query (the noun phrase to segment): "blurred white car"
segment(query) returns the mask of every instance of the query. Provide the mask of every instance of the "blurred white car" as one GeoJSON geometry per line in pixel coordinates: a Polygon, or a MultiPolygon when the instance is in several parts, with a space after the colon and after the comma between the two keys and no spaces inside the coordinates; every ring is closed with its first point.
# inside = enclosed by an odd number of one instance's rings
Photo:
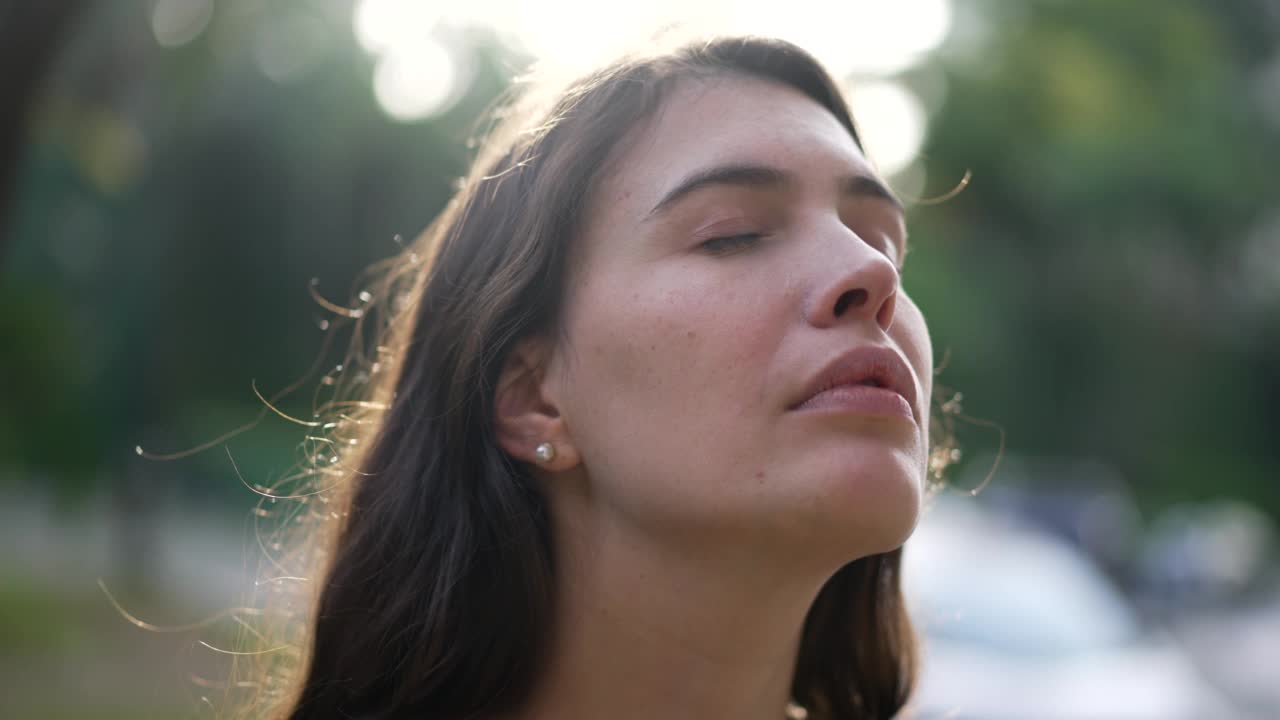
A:
{"type": "Polygon", "coordinates": [[[1144,631],[1127,602],[1080,552],[1055,537],[986,514],[975,499],[943,494],[935,499],[905,549],[903,584],[914,619],[923,637],[923,664],[919,687],[907,718],[963,720],[1212,720],[1240,717],[1198,673],[1185,654],[1163,634],[1144,631]]]}

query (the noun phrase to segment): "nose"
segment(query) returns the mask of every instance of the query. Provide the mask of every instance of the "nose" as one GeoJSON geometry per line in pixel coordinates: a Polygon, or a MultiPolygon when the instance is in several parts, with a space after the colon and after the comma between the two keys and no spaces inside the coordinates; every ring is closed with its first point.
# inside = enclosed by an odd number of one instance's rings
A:
{"type": "Polygon", "coordinates": [[[839,241],[838,261],[834,261],[829,254],[819,266],[819,280],[806,301],[804,311],[805,320],[814,327],[823,328],[843,323],[872,321],[887,333],[893,322],[899,278],[898,271],[889,258],[846,229],[839,241]]]}

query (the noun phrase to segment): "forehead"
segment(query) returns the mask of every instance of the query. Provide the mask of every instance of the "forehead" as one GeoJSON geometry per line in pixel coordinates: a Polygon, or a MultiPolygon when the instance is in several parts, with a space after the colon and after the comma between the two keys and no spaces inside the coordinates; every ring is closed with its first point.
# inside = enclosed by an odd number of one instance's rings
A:
{"type": "Polygon", "coordinates": [[[830,183],[832,178],[852,174],[875,175],[845,128],[826,108],[796,89],[767,80],[738,76],[721,76],[680,82],[650,119],[635,130],[634,138],[614,160],[599,189],[594,217],[626,215],[638,221],[672,184],[692,171],[720,164],[737,163],[773,166],[796,176],[803,182],[830,183]]]}

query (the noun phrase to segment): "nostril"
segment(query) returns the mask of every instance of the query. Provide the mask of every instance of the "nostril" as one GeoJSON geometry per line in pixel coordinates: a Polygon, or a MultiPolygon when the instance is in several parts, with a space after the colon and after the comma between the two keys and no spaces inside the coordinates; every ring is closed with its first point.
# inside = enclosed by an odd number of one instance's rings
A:
{"type": "Polygon", "coordinates": [[[888,297],[877,313],[877,322],[887,333],[893,324],[894,314],[894,310],[896,306],[896,292],[888,297]]]}
{"type": "Polygon", "coordinates": [[[834,313],[835,317],[840,317],[850,307],[857,307],[862,305],[866,301],[868,294],[865,289],[854,289],[842,293],[837,300],[834,307],[834,313]]]}

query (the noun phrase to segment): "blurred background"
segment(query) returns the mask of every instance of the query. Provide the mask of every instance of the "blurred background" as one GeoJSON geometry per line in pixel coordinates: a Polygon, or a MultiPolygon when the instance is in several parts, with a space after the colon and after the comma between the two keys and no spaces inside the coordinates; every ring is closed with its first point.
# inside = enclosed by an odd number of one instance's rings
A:
{"type": "Polygon", "coordinates": [[[929,319],[963,454],[908,548],[907,586],[927,648],[918,716],[958,718],[1280,718],[1280,210],[1280,5],[1270,0],[960,0],[592,3],[585,0],[133,0],[16,1],[0,7],[0,542],[0,716],[16,718],[213,718],[226,667],[219,624],[252,588],[264,552],[251,528],[256,497],[240,480],[268,485],[296,463],[305,430],[270,413],[245,433],[223,436],[263,415],[259,398],[306,379],[279,407],[307,413],[331,315],[312,295],[345,302],[361,269],[394,253],[431,220],[466,167],[476,117],[533,60],[573,67],[647,33],[677,13],[727,32],[758,30],[808,47],[847,83],[873,159],[907,200],[943,196],[970,173],[968,188],[945,203],[911,203],[912,255],[903,281],[929,319]],[[224,437],[204,451],[164,462],[139,455],[176,453],[224,437]]]}

